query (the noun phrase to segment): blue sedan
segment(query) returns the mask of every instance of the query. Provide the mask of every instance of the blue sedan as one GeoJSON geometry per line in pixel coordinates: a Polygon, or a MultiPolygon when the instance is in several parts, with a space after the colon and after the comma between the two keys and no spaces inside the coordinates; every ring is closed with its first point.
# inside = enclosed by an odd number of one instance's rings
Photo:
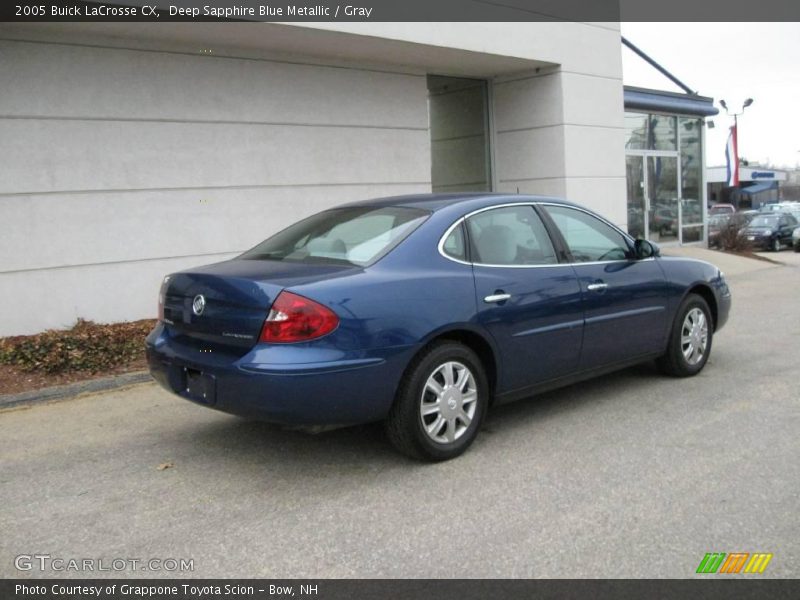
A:
{"type": "Polygon", "coordinates": [[[489,407],[654,359],[666,374],[681,377],[696,375],[707,363],[714,334],[727,322],[731,293],[720,270],[703,261],[663,257],[653,243],[634,239],[597,214],[567,201],[543,197],[489,194],[425,194],[354,203],[328,210],[296,223],[234,259],[169,275],[160,289],[158,324],[145,341],[151,374],[163,387],[179,396],[217,410],[278,423],[313,427],[336,426],[384,420],[389,439],[402,453],[428,460],[445,460],[461,454],[476,437],[489,407]]]}

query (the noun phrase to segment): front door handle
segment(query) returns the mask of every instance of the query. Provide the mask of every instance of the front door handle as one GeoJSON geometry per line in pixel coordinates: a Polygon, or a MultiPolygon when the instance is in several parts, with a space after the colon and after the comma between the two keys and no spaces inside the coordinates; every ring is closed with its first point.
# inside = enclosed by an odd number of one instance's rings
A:
{"type": "Polygon", "coordinates": [[[608,284],[604,282],[596,282],[587,285],[587,290],[592,291],[603,291],[607,289],[608,288],[608,284]]]}
{"type": "Polygon", "coordinates": [[[489,295],[484,298],[484,303],[496,303],[503,302],[511,298],[511,294],[505,293],[494,293],[496,294],[489,295]]]}

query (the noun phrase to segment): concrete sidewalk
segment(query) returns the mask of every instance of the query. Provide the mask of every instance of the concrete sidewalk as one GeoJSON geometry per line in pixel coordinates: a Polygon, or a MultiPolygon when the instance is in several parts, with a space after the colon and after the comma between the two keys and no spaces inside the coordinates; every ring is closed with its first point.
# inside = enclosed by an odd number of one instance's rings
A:
{"type": "Polygon", "coordinates": [[[673,256],[703,260],[715,265],[723,271],[727,277],[779,267],[781,252],[773,256],[765,257],[766,261],[710,249],[698,246],[683,246],[661,248],[663,256],[673,256]]]}

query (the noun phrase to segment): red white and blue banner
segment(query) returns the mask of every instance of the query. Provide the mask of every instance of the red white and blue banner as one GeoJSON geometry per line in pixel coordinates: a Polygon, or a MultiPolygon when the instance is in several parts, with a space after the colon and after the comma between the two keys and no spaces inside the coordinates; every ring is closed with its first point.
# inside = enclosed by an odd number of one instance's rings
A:
{"type": "Polygon", "coordinates": [[[738,150],[737,129],[736,125],[730,127],[730,131],[727,142],[726,149],[727,177],[727,186],[732,187],[739,185],[739,167],[738,150]]]}

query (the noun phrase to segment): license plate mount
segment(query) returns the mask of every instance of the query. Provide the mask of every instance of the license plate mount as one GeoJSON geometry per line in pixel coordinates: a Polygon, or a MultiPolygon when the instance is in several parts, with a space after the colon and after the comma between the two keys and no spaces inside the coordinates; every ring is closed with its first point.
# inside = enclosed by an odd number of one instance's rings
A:
{"type": "Polygon", "coordinates": [[[184,387],[183,394],[189,399],[199,403],[211,405],[215,403],[215,380],[214,376],[194,369],[184,368],[184,387]]]}

